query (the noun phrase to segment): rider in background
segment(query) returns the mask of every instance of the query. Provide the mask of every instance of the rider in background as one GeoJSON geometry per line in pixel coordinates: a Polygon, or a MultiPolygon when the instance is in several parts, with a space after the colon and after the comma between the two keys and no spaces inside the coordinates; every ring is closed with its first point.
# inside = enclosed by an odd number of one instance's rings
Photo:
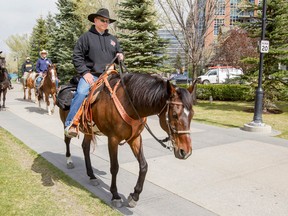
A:
{"type": "Polygon", "coordinates": [[[88,95],[90,87],[106,69],[106,66],[110,64],[114,57],[118,56],[121,61],[124,57],[118,41],[114,36],[108,33],[108,28],[109,24],[115,22],[116,20],[110,18],[108,9],[102,8],[95,13],[93,13],[88,16],[88,20],[93,23],[89,31],[80,36],[75,46],[73,56],[73,63],[78,73],[81,77],[75,94],[70,107],[70,110],[65,122],[65,127],[64,134],[68,137],[76,137],[78,133],[77,130],[77,123],[74,122],[74,118],[85,98],[88,95]]]}
{"type": "Polygon", "coordinates": [[[26,89],[26,82],[29,75],[30,74],[28,73],[33,71],[33,64],[30,60],[30,57],[27,57],[25,62],[22,65],[22,74],[23,84],[26,89]]]}
{"type": "Polygon", "coordinates": [[[36,79],[36,87],[38,90],[41,84],[42,79],[43,81],[43,76],[47,74],[46,73],[48,70],[48,66],[52,64],[51,60],[47,58],[47,56],[48,52],[45,50],[41,50],[39,54],[40,54],[40,59],[39,57],[36,63],[36,72],[39,74],[37,78],[36,79]]]}
{"type": "MultiPolygon", "coordinates": [[[[6,62],[5,57],[2,57],[0,56],[0,69],[4,74],[5,76],[5,80],[6,78],[9,82],[9,87],[7,88],[12,89],[13,89],[13,87],[11,81],[11,77],[8,72],[5,66],[6,64],[6,62]]],[[[2,51],[0,51],[0,53],[1,55],[2,51]]]]}

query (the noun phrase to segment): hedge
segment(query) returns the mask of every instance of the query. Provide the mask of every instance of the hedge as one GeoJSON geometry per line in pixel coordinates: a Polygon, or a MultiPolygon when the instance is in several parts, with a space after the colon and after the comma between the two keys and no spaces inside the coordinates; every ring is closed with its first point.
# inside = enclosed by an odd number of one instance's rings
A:
{"type": "Polygon", "coordinates": [[[228,101],[250,101],[254,100],[255,94],[255,90],[253,90],[250,86],[237,84],[211,84],[207,85],[199,84],[197,86],[197,90],[196,94],[198,99],[209,100],[210,96],[212,96],[213,100],[228,101]]]}

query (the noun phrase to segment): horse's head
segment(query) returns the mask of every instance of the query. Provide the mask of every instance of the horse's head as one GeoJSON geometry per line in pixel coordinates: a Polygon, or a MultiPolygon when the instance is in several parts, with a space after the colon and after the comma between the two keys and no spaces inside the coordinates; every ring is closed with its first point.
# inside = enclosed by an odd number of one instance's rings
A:
{"type": "Polygon", "coordinates": [[[49,64],[48,67],[47,75],[50,79],[52,82],[53,83],[57,82],[56,81],[57,75],[56,65],[54,64],[49,64]]]}
{"type": "MultiPolygon", "coordinates": [[[[192,151],[192,144],[190,134],[190,123],[192,119],[194,113],[192,107],[192,95],[193,87],[186,89],[176,87],[168,82],[167,83],[168,91],[170,96],[162,110],[159,114],[160,124],[163,130],[165,130],[169,136],[173,146],[174,152],[175,157],[179,159],[187,159],[191,155],[192,151]]],[[[193,86],[196,84],[194,82],[193,86]]]]}

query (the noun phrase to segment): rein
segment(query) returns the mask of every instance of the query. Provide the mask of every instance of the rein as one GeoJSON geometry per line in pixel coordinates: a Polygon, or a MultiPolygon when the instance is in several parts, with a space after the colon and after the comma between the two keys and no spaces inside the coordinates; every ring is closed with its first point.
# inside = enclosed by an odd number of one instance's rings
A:
{"type": "MultiPolygon", "coordinates": [[[[139,115],[134,105],[133,104],[131,99],[126,88],[126,86],[123,79],[123,68],[121,67],[124,67],[127,72],[129,72],[127,68],[123,62],[121,61],[119,61],[120,69],[120,75],[121,83],[125,92],[125,93],[128,98],[130,104],[137,116],[142,125],[143,124],[146,129],[156,141],[158,141],[162,146],[163,147],[172,151],[175,145],[175,142],[172,136],[171,130],[172,132],[173,130],[173,134],[183,134],[190,133],[190,131],[177,131],[171,127],[171,126],[169,123],[169,118],[168,114],[169,110],[169,105],[166,112],[166,123],[168,127],[169,131],[168,137],[164,138],[166,139],[161,140],[156,137],[150,128],[147,123],[143,122],[143,121],[139,115]],[[167,141],[171,140],[172,145],[168,145],[163,142],[169,142],[167,141]]],[[[180,102],[173,102],[169,100],[167,100],[166,103],[158,115],[159,118],[159,116],[164,110],[168,104],[179,104],[184,105],[180,102]]]]}

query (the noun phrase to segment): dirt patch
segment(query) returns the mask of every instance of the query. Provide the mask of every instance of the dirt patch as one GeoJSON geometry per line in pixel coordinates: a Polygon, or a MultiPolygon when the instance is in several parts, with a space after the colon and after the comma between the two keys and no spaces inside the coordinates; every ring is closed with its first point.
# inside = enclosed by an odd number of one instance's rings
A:
{"type": "MultiPolygon", "coordinates": [[[[283,112],[282,110],[278,109],[266,109],[264,110],[263,110],[262,114],[282,114],[283,112]]],[[[243,110],[244,112],[253,113],[254,113],[254,108],[247,108],[243,110]]]]}

